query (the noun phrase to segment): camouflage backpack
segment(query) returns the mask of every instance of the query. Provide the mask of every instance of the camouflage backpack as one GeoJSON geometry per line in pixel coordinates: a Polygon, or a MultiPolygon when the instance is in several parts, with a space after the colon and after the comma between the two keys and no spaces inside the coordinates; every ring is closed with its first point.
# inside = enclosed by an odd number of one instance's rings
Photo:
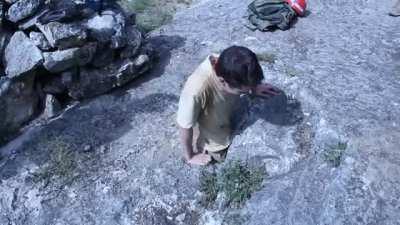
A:
{"type": "Polygon", "coordinates": [[[248,19],[250,23],[247,27],[253,30],[267,31],[272,30],[276,28],[283,30],[289,29],[291,22],[295,19],[296,15],[295,11],[283,0],[255,0],[248,5],[248,19]]]}

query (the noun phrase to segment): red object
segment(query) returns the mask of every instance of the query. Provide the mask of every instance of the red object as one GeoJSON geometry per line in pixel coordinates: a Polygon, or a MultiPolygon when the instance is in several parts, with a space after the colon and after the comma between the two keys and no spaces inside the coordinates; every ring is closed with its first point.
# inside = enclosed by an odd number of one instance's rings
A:
{"type": "Polygon", "coordinates": [[[299,16],[304,16],[304,15],[306,11],[306,7],[307,5],[306,0],[285,0],[294,10],[299,16]]]}

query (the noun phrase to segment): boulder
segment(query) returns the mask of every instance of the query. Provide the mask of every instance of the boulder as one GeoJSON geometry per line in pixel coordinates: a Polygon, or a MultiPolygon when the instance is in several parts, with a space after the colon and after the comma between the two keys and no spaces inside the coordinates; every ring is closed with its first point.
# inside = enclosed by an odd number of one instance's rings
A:
{"type": "Polygon", "coordinates": [[[52,52],[47,52],[43,53],[44,59],[44,66],[49,72],[55,73],[63,71],[75,66],[82,66],[89,63],[92,59],[96,50],[96,43],[91,43],[79,48],[74,48],[52,52]]]}
{"type": "Polygon", "coordinates": [[[18,28],[21,30],[25,30],[32,29],[39,23],[38,19],[48,11],[44,8],[40,8],[37,13],[31,17],[28,18],[24,20],[19,22],[18,28]]]}
{"type": "Polygon", "coordinates": [[[87,37],[87,33],[85,28],[79,24],[75,23],[65,24],[57,22],[51,22],[45,25],[37,24],[37,26],[44,35],[49,42],[52,47],[56,47],[61,50],[73,47],[82,46],[85,42],[87,37]]]}
{"type": "Polygon", "coordinates": [[[121,86],[132,80],[137,77],[150,68],[150,63],[148,55],[141,55],[134,59],[126,59],[110,65],[104,68],[96,69],[82,68],[80,72],[79,78],[73,82],[69,88],[68,93],[72,98],[76,99],[80,99],[92,97],[105,93],[116,87],[121,86]]]}
{"type": "Polygon", "coordinates": [[[33,31],[31,33],[30,31],[29,37],[31,40],[39,49],[47,51],[46,50],[51,50],[51,47],[45,36],[42,33],[33,31]]]}
{"type": "Polygon", "coordinates": [[[0,28],[2,25],[4,16],[5,4],[3,1],[0,1],[0,28]]]}
{"type": "Polygon", "coordinates": [[[66,93],[68,88],[76,78],[78,75],[78,67],[74,67],[72,68],[62,72],[60,74],[54,75],[56,74],[51,74],[44,79],[42,79],[42,89],[44,93],[49,94],[58,95],[66,93]]]}
{"type": "Polygon", "coordinates": [[[90,33],[90,36],[96,40],[100,42],[107,42],[111,40],[111,37],[116,33],[115,28],[117,25],[117,21],[114,15],[112,14],[108,14],[104,15],[97,15],[92,18],[88,20],[86,26],[90,33]]]}
{"type": "Polygon", "coordinates": [[[34,74],[31,74],[31,76],[27,76],[22,79],[11,79],[7,77],[0,77],[0,103],[1,107],[0,114],[0,142],[18,130],[21,126],[30,120],[34,116],[38,109],[38,105],[39,99],[37,94],[34,89],[34,74]]]}
{"type": "Polygon", "coordinates": [[[120,56],[122,58],[128,58],[136,56],[138,54],[142,43],[143,37],[140,31],[134,26],[130,26],[128,27],[127,28],[127,46],[121,51],[120,56]]]}
{"type": "Polygon", "coordinates": [[[3,58],[5,49],[12,34],[2,29],[0,29],[0,66],[3,66],[3,58]]]}
{"type": "Polygon", "coordinates": [[[43,3],[43,0],[19,0],[12,4],[8,10],[7,15],[7,19],[15,23],[35,14],[43,3]]]}
{"type": "Polygon", "coordinates": [[[35,68],[39,66],[43,63],[43,59],[41,51],[35,45],[22,31],[18,31],[12,36],[5,50],[5,56],[6,72],[7,76],[11,78],[19,76],[34,70],[35,68]]]}
{"type": "Polygon", "coordinates": [[[100,68],[108,65],[112,63],[114,59],[115,55],[115,50],[114,50],[108,47],[110,46],[102,45],[104,46],[98,46],[98,47],[91,63],[89,64],[95,67],[100,68]]]}
{"type": "Polygon", "coordinates": [[[4,0],[4,2],[8,4],[12,4],[18,1],[19,0],[4,0]]]}
{"type": "Polygon", "coordinates": [[[60,112],[62,108],[60,103],[56,98],[54,95],[48,94],[46,96],[45,104],[45,108],[43,114],[44,118],[48,118],[47,119],[51,118],[55,116],[60,112]]]}

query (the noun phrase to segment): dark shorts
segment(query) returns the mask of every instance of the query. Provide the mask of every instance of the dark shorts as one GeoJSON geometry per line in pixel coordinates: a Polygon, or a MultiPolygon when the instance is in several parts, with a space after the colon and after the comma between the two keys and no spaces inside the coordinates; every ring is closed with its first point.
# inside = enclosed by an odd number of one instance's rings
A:
{"type": "Polygon", "coordinates": [[[223,162],[226,158],[229,146],[228,148],[215,152],[205,151],[206,153],[207,154],[211,156],[213,162],[217,162],[219,163],[223,162]]]}

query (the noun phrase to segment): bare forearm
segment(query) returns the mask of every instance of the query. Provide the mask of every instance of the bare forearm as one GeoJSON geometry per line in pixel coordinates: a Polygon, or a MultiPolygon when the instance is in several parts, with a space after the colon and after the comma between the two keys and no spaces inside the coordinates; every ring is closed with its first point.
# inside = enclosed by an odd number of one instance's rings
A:
{"type": "Polygon", "coordinates": [[[191,159],[193,156],[194,155],[192,142],[193,138],[193,128],[186,129],[184,128],[180,128],[180,136],[181,142],[183,146],[184,150],[184,155],[187,160],[191,159]]]}

